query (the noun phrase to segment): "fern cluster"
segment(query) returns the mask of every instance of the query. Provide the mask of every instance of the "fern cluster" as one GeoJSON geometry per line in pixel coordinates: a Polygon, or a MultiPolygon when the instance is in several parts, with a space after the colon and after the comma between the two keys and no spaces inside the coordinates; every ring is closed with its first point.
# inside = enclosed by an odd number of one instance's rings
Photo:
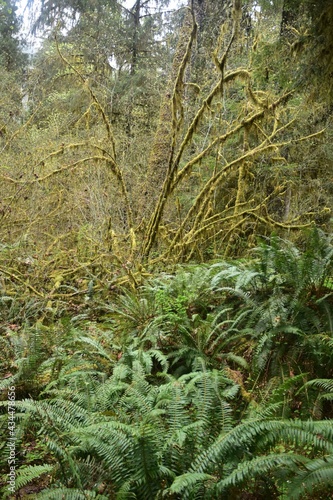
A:
{"type": "MultiPolygon", "coordinates": [[[[162,274],[135,291],[125,291],[111,304],[95,303],[104,319],[102,324],[89,322],[83,318],[50,326],[40,324],[15,333],[11,340],[15,354],[11,375],[1,383],[3,395],[0,407],[1,433],[6,436],[7,424],[6,388],[16,384],[17,491],[23,496],[31,484],[35,491],[34,498],[156,499],[166,497],[185,499],[240,498],[245,490],[252,498],[319,499],[332,488],[333,473],[332,394],[332,328],[331,307],[332,245],[325,235],[314,232],[303,250],[276,238],[256,249],[253,260],[246,262],[221,262],[210,265],[180,268],[174,275],[162,274]]],[[[6,437],[0,452],[5,470],[7,457],[6,437]]],[[[4,474],[2,496],[8,497],[4,474]]]]}

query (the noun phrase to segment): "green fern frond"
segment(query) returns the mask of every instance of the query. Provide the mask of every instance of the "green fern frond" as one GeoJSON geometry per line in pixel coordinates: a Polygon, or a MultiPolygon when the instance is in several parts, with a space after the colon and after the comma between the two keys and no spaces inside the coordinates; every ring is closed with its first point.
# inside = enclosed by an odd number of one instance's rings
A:
{"type": "MultiPolygon", "coordinates": [[[[309,381],[302,387],[309,387],[313,386],[328,392],[329,393],[333,393],[333,379],[314,379],[309,381]]],[[[323,397],[323,395],[320,396],[323,397]]]]}
{"type": "Polygon", "coordinates": [[[327,435],[329,433],[333,433],[323,421],[319,423],[311,422],[300,422],[272,420],[260,420],[256,421],[246,421],[242,423],[225,433],[221,433],[212,444],[199,454],[191,466],[191,471],[196,472],[208,472],[215,465],[246,451],[252,449],[255,445],[261,449],[266,450],[274,446],[279,442],[285,442],[292,443],[296,446],[301,447],[306,443],[310,442],[319,450],[324,450],[329,453],[333,451],[333,446],[327,435]]]}
{"type": "Polygon", "coordinates": [[[295,500],[307,495],[314,493],[331,493],[333,485],[333,456],[331,455],[309,461],[304,464],[304,467],[299,470],[293,479],[289,482],[287,495],[291,500],[295,500]]]}
{"type": "Polygon", "coordinates": [[[36,479],[45,474],[50,474],[54,472],[57,468],[57,466],[53,464],[46,464],[42,465],[31,465],[18,468],[16,474],[15,485],[17,490],[25,486],[36,479]]]}
{"type": "Polygon", "coordinates": [[[238,366],[239,367],[244,369],[245,370],[249,370],[249,363],[244,358],[244,357],[237,355],[231,352],[224,354],[221,355],[221,358],[231,362],[238,366]]]}
{"type": "Polygon", "coordinates": [[[260,476],[262,477],[278,468],[280,472],[283,468],[289,476],[292,472],[296,472],[301,465],[305,464],[310,460],[301,455],[291,454],[279,454],[271,454],[257,457],[239,464],[237,468],[224,479],[218,482],[214,489],[215,494],[221,495],[227,491],[231,486],[240,485],[252,480],[255,476],[260,476]]]}
{"type": "MultiPolygon", "coordinates": [[[[102,357],[106,359],[108,361],[113,365],[114,363],[114,359],[112,359],[106,349],[102,346],[100,342],[87,336],[81,336],[76,339],[75,343],[79,344],[83,344],[88,346],[88,348],[92,348],[95,350],[93,351],[89,350],[90,354],[97,354],[102,357]]],[[[111,340],[110,338],[109,341],[111,340]]]]}
{"type": "Polygon", "coordinates": [[[197,485],[204,485],[208,481],[214,481],[215,477],[209,474],[194,472],[189,472],[179,476],[174,480],[172,484],[166,491],[166,493],[173,494],[183,494],[182,498],[188,497],[197,485]]]}
{"type": "Polygon", "coordinates": [[[79,490],[74,488],[70,488],[60,487],[55,490],[51,489],[46,489],[41,492],[37,494],[36,498],[39,500],[92,500],[108,500],[110,497],[88,490],[79,490]]]}

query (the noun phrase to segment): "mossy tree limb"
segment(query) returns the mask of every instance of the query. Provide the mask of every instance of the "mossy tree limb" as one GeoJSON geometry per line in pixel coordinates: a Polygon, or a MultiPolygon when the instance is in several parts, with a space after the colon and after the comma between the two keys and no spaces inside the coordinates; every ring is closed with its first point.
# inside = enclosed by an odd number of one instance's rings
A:
{"type": "MultiPolygon", "coordinates": [[[[153,171],[160,169],[163,164],[167,166],[163,185],[154,211],[149,221],[141,253],[144,257],[148,256],[157,236],[157,230],[162,218],[166,202],[175,188],[174,180],[186,147],[190,144],[197,127],[205,115],[216,95],[223,94],[223,86],[238,77],[249,79],[249,72],[242,68],[232,71],[225,75],[225,66],[229,52],[236,37],[237,19],[233,21],[231,36],[220,59],[218,57],[218,48],[214,51],[213,58],[220,74],[218,81],[202,103],[184,134],[174,159],[175,146],[181,120],[177,120],[177,111],[182,115],[181,98],[182,82],[197,29],[192,4],[191,16],[187,12],[184,23],[174,61],[174,66],[179,65],[180,53],[185,52],[176,75],[172,96],[172,108],[166,99],[161,108],[160,127],[157,132],[154,146],[152,159],[150,163],[149,176],[150,181],[154,186],[153,171]],[[190,21],[193,26],[184,52],[184,39],[190,30],[190,21]],[[160,156],[164,154],[164,160],[160,156]]],[[[202,155],[203,157],[218,141],[217,139],[202,155]]],[[[170,99],[170,92],[166,97],[170,99]]],[[[172,72],[171,79],[175,77],[172,72]]]]}

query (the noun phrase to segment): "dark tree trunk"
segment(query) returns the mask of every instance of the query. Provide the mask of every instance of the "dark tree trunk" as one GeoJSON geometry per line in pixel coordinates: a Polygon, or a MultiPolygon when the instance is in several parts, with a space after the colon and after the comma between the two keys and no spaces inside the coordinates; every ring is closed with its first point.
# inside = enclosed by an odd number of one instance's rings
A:
{"type": "Polygon", "coordinates": [[[295,26],[297,20],[298,14],[298,9],[292,0],[284,0],[282,10],[282,14],[280,28],[280,38],[289,38],[291,34],[290,28],[295,26]]]}

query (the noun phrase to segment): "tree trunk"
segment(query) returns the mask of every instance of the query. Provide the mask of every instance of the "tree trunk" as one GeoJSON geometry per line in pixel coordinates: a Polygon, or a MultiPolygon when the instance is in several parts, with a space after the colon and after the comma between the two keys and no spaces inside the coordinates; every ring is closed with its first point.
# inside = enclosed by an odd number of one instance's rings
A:
{"type": "Polygon", "coordinates": [[[141,0],[137,0],[132,10],[134,24],[133,29],[132,46],[131,51],[132,49],[132,53],[131,66],[130,71],[131,75],[134,75],[136,71],[137,64],[138,50],[138,43],[140,23],[141,0]]]}
{"type": "Polygon", "coordinates": [[[295,5],[292,6],[292,1],[288,0],[284,0],[282,10],[282,14],[280,28],[280,38],[289,38],[291,33],[290,28],[294,26],[296,22],[297,18],[297,14],[299,9],[295,7],[295,5]]]}

